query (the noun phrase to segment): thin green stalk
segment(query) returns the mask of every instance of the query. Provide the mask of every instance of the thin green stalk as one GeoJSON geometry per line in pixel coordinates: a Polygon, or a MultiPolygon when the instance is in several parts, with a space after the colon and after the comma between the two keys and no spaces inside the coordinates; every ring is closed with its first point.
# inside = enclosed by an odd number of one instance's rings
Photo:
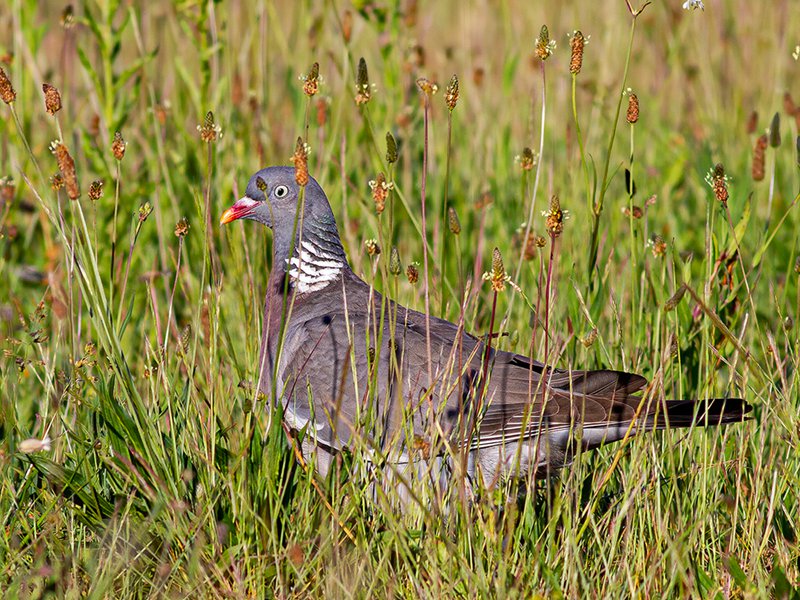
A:
{"type": "Polygon", "coordinates": [[[174,300],[180,273],[183,244],[183,236],[181,235],[177,237],[179,242],[178,249],[178,255],[176,263],[176,269],[174,281],[171,292],[169,302],[167,320],[166,324],[167,332],[164,339],[163,351],[166,355],[168,345],[170,326],[172,319],[174,300]]]}
{"type": "Polygon", "coordinates": [[[767,213],[764,225],[764,232],[766,233],[769,229],[771,219],[774,196],[776,175],[777,157],[776,152],[769,152],[772,156],[770,164],[770,177],[768,197],[767,208],[767,213]]]}
{"type": "Polygon", "coordinates": [[[630,273],[631,279],[630,283],[631,287],[630,291],[631,297],[631,319],[630,317],[631,338],[635,343],[636,335],[636,326],[637,322],[634,316],[638,314],[636,307],[637,301],[637,248],[635,241],[633,192],[634,184],[634,175],[633,170],[635,146],[634,141],[635,124],[630,122],[630,147],[629,170],[629,177],[627,186],[628,200],[628,209],[630,252],[630,273]]]}
{"type": "Polygon", "coordinates": [[[637,12],[632,11],[633,15],[631,26],[621,89],[618,99],[611,133],[609,139],[603,169],[603,175],[601,181],[598,200],[592,208],[593,220],[588,267],[589,287],[593,287],[599,240],[599,222],[608,185],[608,174],[623,98],[623,93],[626,88],[637,18],[644,6],[637,12]]]}
{"type": "MultiPolygon", "coordinates": [[[[549,330],[550,314],[550,304],[551,288],[553,273],[553,269],[555,253],[555,246],[557,237],[554,233],[550,233],[550,253],[548,265],[545,289],[545,309],[544,332],[544,361],[546,365],[550,363],[549,350],[550,328],[549,330]]],[[[542,379],[546,379],[544,373],[542,379]]]]}
{"type": "Polygon", "coordinates": [[[427,362],[428,386],[433,384],[433,373],[430,328],[430,303],[427,234],[426,213],[426,193],[428,158],[428,142],[430,99],[428,94],[423,91],[424,101],[424,126],[423,149],[423,162],[421,178],[421,224],[423,239],[424,296],[425,312],[426,346],[427,362]]]}
{"type": "MultiPolygon", "coordinates": [[[[540,61],[541,83],[542,87],[541,100],[542,104],[540,122],[540,131],[539,150],[536,163],[536,169],[533,189],[530,200],[530,207],[528,212],[526,226],[522,239],[527,240],[532,230],[534,214],[543,158],[547,102],[546,101],[546,78],[545,61],[540,61]]],[[[516,267],[513,280],[518,283],[524,259],[524,252],[520,254],[516,267]]],[[[509,300],[507,309],[505,313],[504,322],[508,319],[511,314],[515,299],[518,294],[511,294],[509,300]]]]}
{"type": "MultiPolygon", "coordinates": [[[[444,280],[446,273],[446,250],[448,225],[448,204],[450,168],[452,145],[452,111],[448,111],[448,127],[447,132],[446,163],[444,187],[444,191],[442,201],[442,209],[440,227],[441,234],[439,267],[442,280],[444,280]]],[[[441,294],[441,298],[440,315],[445,315],[446,294],[442,285],[441,294]]]]}
{"type": "Polygon", "coordinates": [[[571,80],[571,97],[572,115],[576,130],[576,137],[578,141],[581,159],[581,163],[586,187],[587,214],[592,213],[592,190],[588,164],[586,160],[584,142],[581,128],[579,122],[578,117],[576,96],[577,78],[577,73],[573,73],[571,80]]]}
{"type": "Polygon", "coordinates": [[[115,193],[114,196],[114,208],[112,226],[112,233],[109,272],[109,302],[113,306],[115,283],[114,271],[115,267],[117,240],[117,226],[120,188],[121,164],[117,159],[116,164],[115,193]]]}
{"type": "Polygon", "coordinates": [[[130,242],[125,272],[122,283],[116,321],[117,325],[121,326],[125,300],[125,295],[132,259],[132,254],[140,232],[143,220],[138,220],[135,226],[130,242]]]}

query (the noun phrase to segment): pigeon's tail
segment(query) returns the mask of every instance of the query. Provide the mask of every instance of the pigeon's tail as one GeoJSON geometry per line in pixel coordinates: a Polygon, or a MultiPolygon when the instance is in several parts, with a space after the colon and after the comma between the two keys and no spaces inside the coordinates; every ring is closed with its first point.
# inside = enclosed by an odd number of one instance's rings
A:
{"type": "Polygon", "coordinates": [[[753,418],[747,415],[753,409],[747,402],[739,398],[718,398],[703,400],[668,400],[665,404],[665,415],[663,410],[660,414],[652,414],[648,416],[648,426],[655,429],[663,429],[667,427],[717,426],[744,421],[753,418]]]}

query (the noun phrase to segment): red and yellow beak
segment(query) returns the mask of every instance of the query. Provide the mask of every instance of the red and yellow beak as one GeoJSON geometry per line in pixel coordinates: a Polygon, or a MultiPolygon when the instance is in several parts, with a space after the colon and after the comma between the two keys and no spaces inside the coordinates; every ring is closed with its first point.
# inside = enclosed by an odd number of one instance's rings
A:
{"type": "Polygon", "coordinates": [[[220,220],[220,224],[223,225],[244,217],[250,214],[254,210],[258,203],[258,202],[246,196],[237,201],[228,209],[223,213],[220,220]]]}

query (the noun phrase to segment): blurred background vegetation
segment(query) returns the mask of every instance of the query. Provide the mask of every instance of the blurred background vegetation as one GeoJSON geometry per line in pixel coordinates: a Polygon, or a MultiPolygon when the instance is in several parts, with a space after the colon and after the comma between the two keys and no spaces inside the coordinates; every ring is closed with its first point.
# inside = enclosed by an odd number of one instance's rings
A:
{"type": "Polygon", "coordinates": [[[798,378],[798,132],[800,13],[791,1],[708,0],[704,10],[684,10],[679,0],[655,0],[634,19],[626,2],[292,2],[257,0],[159,3],[109,0],[74,3],[9,0],[0,7],[0,63],[16,96],[0,108],[0,344],[0,586],[9,596],[356,596],[592,596],[790,597],[800,578],[798,378]],[[498,246],[515,285],[499,298],[501,346],[567,367],[611,367],[644,373],[666,397],[743,396],[755,405],[753,422],[716,431],[661,433],[581,457],[560,478],[521,493],[512,483],[444,513],[420,508],[402,516],[368,490],[372,472],[358,456],[346,457],[343,471],[324,480],[297,463],[286,437],[254,392],[265,282],[271,265],[270,234],[249,222],[218,228],[220,213],[242,194],[251,173],[270,164],[287,164],[299,136],[311,147],[310,172],[326,188],[354,271],[403,303],[422,309],[423,282],[410,284],[404,268],[424,260],[421,229],[423,157],[427,158],[426,212],[432,313],[456,321],[465,285],[467,329],[480,334],[489,327],[491,290],[480,280],[498,246]],[[53,139],[74,159],[79,199],[59,185],[53,139]],[[560,237],[547,236],[544,216],[555,194],[570,216],[560,237]],[[570,74],[570,33],[590,35],[579,74],[570,74]],[[715,164],[723,163],[729,196],[726,207],[704,179],[715,164]],[[369,183],[381,173],[395,185],[380,216],[369,183]],[[371,100],[356,104],[358,62],[365,58],[371,100]],[[557,47],[545,62],[534,54],[544,24],[557,47]],[[62,107],[52,115],[46,109],[41,84],[57,87],[62,107]],[[319,63],[319,93],[309,98],[302,89],[314,62],[319,63]],[[631,93],[639,100],[639,119],[630,125],[625,112],[631,93]],[[444,93],[456,74],[459,99],[451,112],[444,93]],[[403,267],[399,277],[389,270],[390,247],[396,245],[403,267]],[[386,133],[398,143],[398,161],[386,162],[386,133]],[[427,100],[416,83],[422,76],[439,87],[427,100]],[[384,247],[376,259],[363,246],[372,237],[384,247]],[[548,271],[553,287],[548,315],[543,298],[548,271]],[[453,233],[446,209],[457,212],[461,232],[453,233]]]}

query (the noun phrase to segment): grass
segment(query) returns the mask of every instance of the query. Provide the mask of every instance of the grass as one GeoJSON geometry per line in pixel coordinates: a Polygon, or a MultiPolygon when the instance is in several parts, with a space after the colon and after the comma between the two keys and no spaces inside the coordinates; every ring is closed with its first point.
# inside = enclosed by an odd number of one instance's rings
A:
{"type": "Polygon", "coordinates": [[[59,4],[14,0],[0,7],[0,61],[18,95],[12,105],[0,105],[0,173],[2,184],[0,275],[3,359],[0,363],[0,586],[8,597],[247,597],[296,596],[797,597],[800,577],[799,327],[797,122],[782,97],[797,90],[800,14],[787,2],[707,1],[705,11],[682,11],[679,0],[655,2],[634,19],[624,2],[577,1],[562,9],[527,4],[285,3],[256,0],[222,3],[80,2],[62,27],[59,4]],[[393,498],[376,493],[359,447],[325,480],[297,460],[277,417],[254,392],[271,237],[251,222],[220,229],[216,221],[261,166],[287,163],[299,135],[313,148],[308,168],[328,192],[354,271],[401,302],[465,324],[470,332],[500,331],[493,344],[573,368],[613,367],[643,373],[668,397],[744,396],[755,406],[753,422],[715,431],[663,431],[581,456],[558,477],[520,493],[513,483],[483,492],[475,503],[398,513],[393,498]],[[80,199],[50,188],[57,161],[47,146],[60,138],[76,163],[80,199]],[[764,181],[751,178],[752,147],[779,112],[781,143],[767,148],[764,181]],[[519,291],[494,292],[481,279],[497,246],[519,291]],[[571,214],[560,237],[548,235],[542,213],[554,194],[571,214]],[[730,178],[728,206],[719,203],[703,177],[718,162],[730,178]],[[368,183],[382,171],[394,185],[384,212],[377,216],[368,183]],[[569,73],[569,31],[591,36],[579,74],[569,73]],[[404,266],[416,261],[427,265],[416,287],[388,267],[393,244],[404,266]],[[354,103],[358,60],[364,56],[373,90],[367,104],[354,103]],[[298,77],[317,61],[323,79],[319,95],[309,100],[298,77]],[[534,42],[544,22],[558,47],[545,62],[534,57],[534,42]],[[52,117],[44,111],[41,83],[59,88],[64,107],[52,117]],[[459,76],[460,99],[451,114],[442,94],[453,73],[459,76]],[[625,121],[628,86],[641,101],[638,123],[625,121]],[[414,82],[420,76],[439,83],[440,93],[424,100],[414,82]],[[386,162],[386,131],[399,140],[397,163],[386,162]],[[27,440],[48,435],[53,448],[30,454],[27,440]],[[514,158],[534,147],[537,164],[528,172],[514,158]],[[110,152],[116,130],[128,144],[121,161],[110,152]],[[542,235],[547,245],[525,252],[527,232],[542,235]],[[661,256],[645,243],[655,233],[667,243],[661,256]],[[105,181],[101,199],[87,198],[91,181],[105,181]],[[462,224],[457,237],[447,226],[451,206],[462,224]],[[376,259],[363,249],[372,237],[384,247],[376,259]],[[184,237],[173,232],[184,217],[190,226],[184,237]],[[625,169],[631,170],[636,192],[625,184],[625,169]],[[751,111],[758,112],[754,131],[746,129],[751,111]]]}

